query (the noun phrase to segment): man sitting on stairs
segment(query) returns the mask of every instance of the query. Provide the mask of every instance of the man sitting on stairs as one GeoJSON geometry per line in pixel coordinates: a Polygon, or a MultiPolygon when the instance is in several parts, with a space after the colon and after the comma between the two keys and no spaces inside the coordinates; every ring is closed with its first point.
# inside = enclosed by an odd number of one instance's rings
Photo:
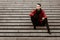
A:
{"type": "Polygon", "coordinates": [[[34,29],[36,29],[36,26],[46,26],[48,30],[49,34],[50,32],[48,22],[47,17],[45,13],[41,8],[41,4],[38,3],[35,10],[34,10],[29,14],[31,18],[32,24],[33,22],[34,29]]]}

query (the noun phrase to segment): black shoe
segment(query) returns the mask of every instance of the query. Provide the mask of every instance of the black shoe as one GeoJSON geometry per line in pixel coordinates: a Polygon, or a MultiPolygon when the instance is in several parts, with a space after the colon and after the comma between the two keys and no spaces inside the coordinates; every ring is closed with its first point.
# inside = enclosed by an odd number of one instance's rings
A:
{"type": "Polygon", "coordinates": [[[34,29],[36,29],[36,26],[34,26],[34,29]]]}
{"type": "Polygon", "coordinates": [[[50,34],[51,34],[51,32],[47,32],[50,34]]]}

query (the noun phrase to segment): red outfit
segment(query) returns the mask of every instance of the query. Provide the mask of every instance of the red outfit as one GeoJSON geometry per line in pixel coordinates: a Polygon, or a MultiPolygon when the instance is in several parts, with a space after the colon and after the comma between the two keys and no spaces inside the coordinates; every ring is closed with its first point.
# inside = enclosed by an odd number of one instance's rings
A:
{"type": "MultiPolygon", "coordinates": [[[[42,10],[39,15],[39,20],[38,18],[39,21],[37,22],[42,23],[42,18],[47,18],[47,17],[44,11],[42,10]]],[[[35,15],[33,14],[36,14],[36,10],[34,10],[29,14],[31,17],[35,15]]]]}

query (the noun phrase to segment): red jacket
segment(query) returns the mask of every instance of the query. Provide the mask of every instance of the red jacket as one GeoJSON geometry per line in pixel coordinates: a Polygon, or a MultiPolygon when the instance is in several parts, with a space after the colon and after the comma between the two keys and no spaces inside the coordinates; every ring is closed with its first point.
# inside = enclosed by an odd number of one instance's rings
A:
{"type": "MultiPolygon", "coordinates": [[[[39,15],[39,19],[38,19],[40,23],[42,22],[42,18],[47,18],[47,17],[44,11],[42,9],[42,11],[39,15]]],[[[36,15],[36,9],[34,10],[28,15],[33,16],[34,16],[35,13],[36,15]]]]}

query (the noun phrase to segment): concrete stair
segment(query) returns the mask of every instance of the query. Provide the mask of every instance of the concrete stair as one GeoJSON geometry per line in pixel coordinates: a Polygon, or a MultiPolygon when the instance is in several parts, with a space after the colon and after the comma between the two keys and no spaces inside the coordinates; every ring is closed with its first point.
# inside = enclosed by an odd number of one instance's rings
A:
{"type": "Polygon", "coordinates": [[[0,36],[1,38],[0,38],[1,40],[5,40],[6,39],[6,40],[19,40],[19,39],[22,39],[22,40],[44,40],[45,39],[46,40],[47,39],[47,40],[54,40],[54,39],[57,40],[57,39],[60,40],[58,39],[60,37],[60,0],[0,0],[0,36]],[[47,33],[47,30],[46,27],[39,27],[38,25],[36,30],[33,29],[33,26],[30,19],[30,16],[29,16],[30,13],[33,9],[35,9],[37,3],[41,3],[42,4],[42,9],[44,9],[45,10],[46,14],[48,17],[49,28],[50,28],[51,33],[53,33],[51,35],[47,33]],[[47,38],[47,37],[50,37],[50,38],[53,37],[52,39],[47,38]],[[9,37],[13,37],[12,39],[10,38],[9,37]],[[38,37],[42,37],[42,39],[38,37]],[[7,37],[7,38],[4,38],[4,37],[7,37]],[[55,37],[58,37],[58,38],[55,38],[55,37]],[[16,38],[14,39],[14,37],[16,38]],[[7,39],[8,37],[9,39],[7,39]],[[37,37],[35,38],[35,37],[37,37]],[[43,38],[44,37],[44,39],[43,38]],[[31,38],[29,39],[29,38],[31,38]],[[27,37],[27,38],[26,38],[27,37]],[[33,37],[33,38],[32,38],[33,37]],[[46,38],[45,37],[46,37],[46,38]]]}

